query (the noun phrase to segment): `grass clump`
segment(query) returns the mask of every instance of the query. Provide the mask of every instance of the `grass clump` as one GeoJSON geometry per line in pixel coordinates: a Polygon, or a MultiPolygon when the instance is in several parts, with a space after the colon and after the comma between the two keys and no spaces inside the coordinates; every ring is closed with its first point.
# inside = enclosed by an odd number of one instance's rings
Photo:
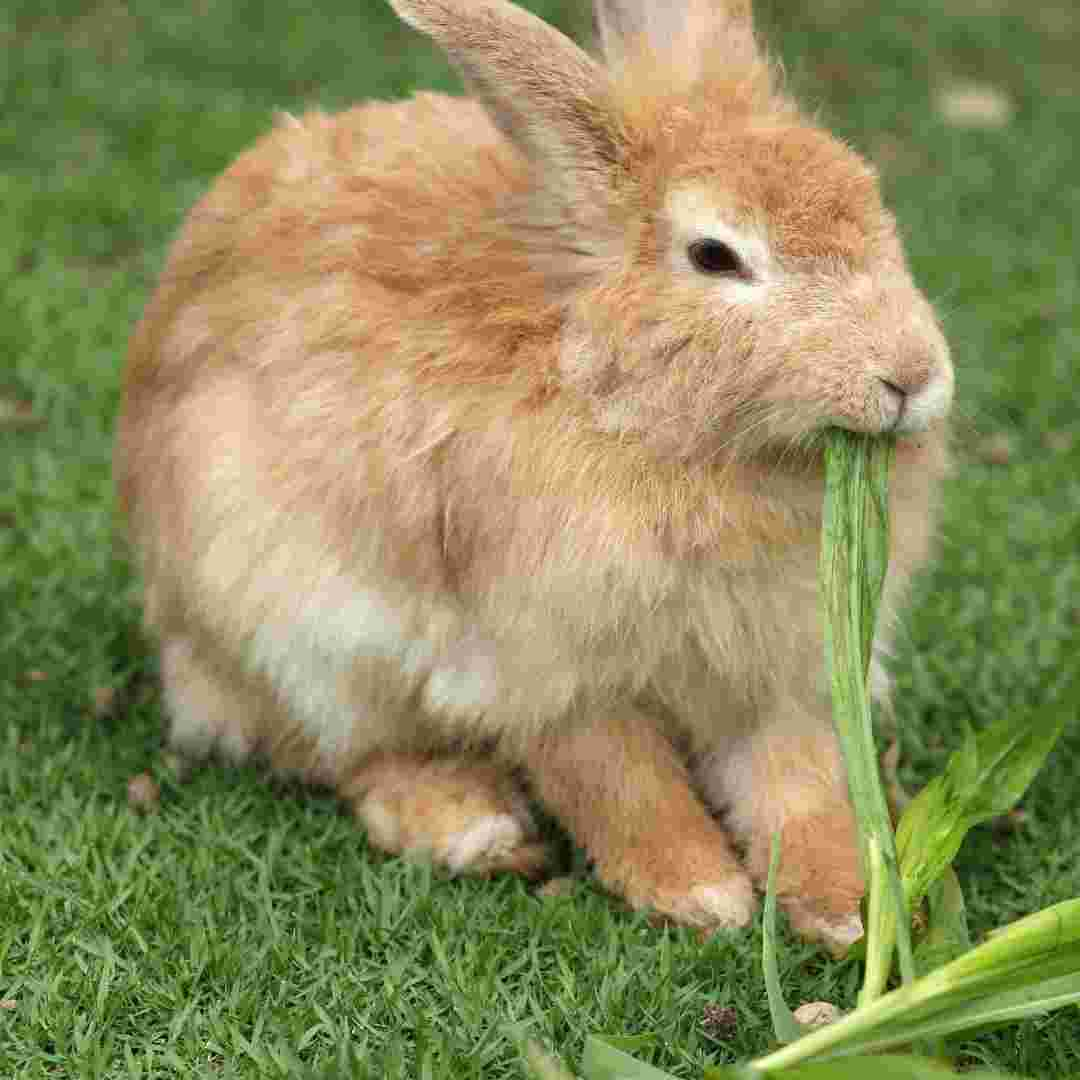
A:
{"type": "MultiPolygon", "coordinates": [[[[279,792],[254,771],[207,770],[181,790],[157,770],[162,707],[111,505],[111,444],[123,351],[177,227],[216,175],[271,124],[274,109],[332,108],[456,83],[427,41],[406,32],[381,0],[321,0],[317,5],[165,0],[10,0],[0,5],[0,709],[0,1004],[0,1071],[3,1080],[296,1079],[295,1058],[316,1077],[521,1080],[520,1062],[504,1025],[520,1024],[578,1064],[589,1031],[635,1033],[634,1053],[682,1080],[768,1053],[773,1042],[761,963],[761,927],[700,942],[691,931],[652,928],[580,878],[567,898],[543,900],[513,882],[453,881],[378,857],[329,800],[279,792]],[[128,780],[150,769],[162,786],[158,810],[138,816],[127,807],[128,780]],[[709,1010],[729,1016],[721,1030],[702,1023],[709,1010]],[[117,691],[113,709],[97,708],[99,691],[117,691]]],[[[803,99],[822,103],[830,124],[878,164],[918,280],[943,311],[958,370],[958,464],[946,486],[939,555],[914,587],[892,660],[902,781],[914,790],[942,771],[953,747],[1009,718],[1021,729],[1059,709],[1066,729],[1018,814],[971,829],[954,861],[965,907],[941,878],[926,898],[950,957],[948,916],[965,911],[973,935],[1080,894],[1077,691],[1057,683],[1080,654],[1080,398],[1072,392],[1080,330],[1076,132],[1080,129],[1079,6],[1056,0],[945,5],[929,0],[879,6],[758,0],[757,10],[803,99]],[[952,127],[937,114],[937,89],[953,81],[989,83],[1010,97],[1013,116],[1003,129],[952,127]]],[[[960,1060],[1052,1080],[1080,1072],[1080,1012],[1065,1009],[960,1041],[960,1060]]],[[[776,945],[777,976],[789,1000],[855,1005],[862,973],[788,936],[781,922],[776,945]]],[[[536,0],[530,7],[567,29],[587,30],[585,0],[536,0]]]]}

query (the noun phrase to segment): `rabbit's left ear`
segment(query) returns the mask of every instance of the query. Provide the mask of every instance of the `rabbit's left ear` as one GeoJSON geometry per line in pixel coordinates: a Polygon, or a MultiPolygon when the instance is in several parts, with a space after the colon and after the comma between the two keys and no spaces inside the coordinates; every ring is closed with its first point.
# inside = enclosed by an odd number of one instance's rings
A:
{"type": "Polygon", "coordinates": [[[497,124],[532,159],[553,175],[595,177],[606,171],[615,154],[616,127],[608,107],[607,75],[601,66],[560,32],[507,0],[389,0],[401,19],[435,39],[462,73],[471,92],[486,104],[497,124]]]}

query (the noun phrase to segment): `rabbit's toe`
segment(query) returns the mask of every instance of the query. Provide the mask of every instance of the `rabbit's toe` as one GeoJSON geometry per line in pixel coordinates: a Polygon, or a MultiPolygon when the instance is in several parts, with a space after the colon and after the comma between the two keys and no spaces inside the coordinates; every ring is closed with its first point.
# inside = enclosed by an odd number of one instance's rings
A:
{"type": "Polygon", "coordinates": [[[476,819],[460,832],[448,837],[441,861],[455,873],[488,874],[508,870],[531,878],[542,872],[547,863],[547,851],[543,844],[530,842],[527,831],[516,817],[509,814],[496,814],[476,819]]]}
{"type": "Polygon", "coordinates": [[[679,924],[706,930],[734,929],[746,926],[752,919],[756,904],[753,887],[749,877],[741,872],[734,872],[715,882],[695,885],[683,891],[658,890],[645,897],[630,899],[635,907],[646,907],[662,919],[669,919],[679,924]]]}
{"type": "MultiPolygon", "coordinates": [[[[805,940],[820,942],[835,956],[842,956],[864,933],[859,911],[863,890],[860,856],[852,811],[845,805],[826,813],[794,819],[786,823],[782,832],[782,846],[777,886],[779,904],[787,915],[793,930],[805,940]]],[[[755,856],[751,861],[763,888],[767,877],[768,857],[767,838],[761,837],[755,856]]]]}
{"type": "Polygon", "coordinates": [[[844,956],[853,944],[863,936],[864,929],[861,917],[857,911],[841,915],[824,912],[805,902],[788,899],[781,902],[794,931],[804,940],[819,942],[836,958],[844,956]]]}
{"type": "Polygon", "coordinates": [[[702,917],[702,924],[708,927],[725,928],[735,928],[747,925],[752,919],[756,904],[753,887],[748,876],[741,873],[732,875],[723,883],[698,886],[691,892],[690,897],[695,909],[702,917]]]}

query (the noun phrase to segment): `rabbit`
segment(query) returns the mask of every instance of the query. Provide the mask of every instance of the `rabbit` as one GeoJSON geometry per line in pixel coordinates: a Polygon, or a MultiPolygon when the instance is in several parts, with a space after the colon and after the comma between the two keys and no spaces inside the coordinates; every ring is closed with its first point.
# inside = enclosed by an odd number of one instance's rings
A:
{"type": "MultiPolygon", "coordinates": [[[[931,305],[915,285],[871,166],[800,112],[758,39],[747,0],[595,0],[596,46],[590,53],[508,0],[390,0],[399,17],[440,44],[463,75],[469,98],[419,92],[408,101],[365,103],[336,115],[285,116],[226,171],[187,218],[131,342],[117,437],[117,488],[144,588],[146,624],[158,642],[170,747],[189,758],[262,756],[278,772],[334,788],[378,850],[426,859],[453,873],[544,875],[551,863],[535,807],[555,819],[586,852],[600,884],[631,907],[710,932],[751,921],[774,834],[781,836],[780,900],[795,931],[839,953],[860,936],[861,869],[844,768],[831,725],[817,578],[824,477],[822,433],[831,426],[895,436],[892,555],[876,652],[882,654],[908,581],[929,555],[944,474],[954,377],[948,347],[931,305]]],[[[875,663],[875,693],[888,696],[885,670],[875,663]]]]}

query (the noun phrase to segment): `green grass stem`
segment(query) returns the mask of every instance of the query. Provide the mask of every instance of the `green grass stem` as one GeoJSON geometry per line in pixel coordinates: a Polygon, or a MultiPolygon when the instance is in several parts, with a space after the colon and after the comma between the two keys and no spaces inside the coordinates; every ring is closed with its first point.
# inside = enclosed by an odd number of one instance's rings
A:
{"type": "Polygon", "coordinates": [[[909,921],[901,890],[892,824],[879,773],[868,685],[877,613],[888,565],[889,537],[888,480],[893,451],[892,441],[833,430],[826,445],[826,478],[820,572],[825,618],[826,661],[830,675],[835,725],[847,770],[849,789],[859,828],[864,874],[867,883],[866,968],[860,1003],[865,1005],[883,992],[891,971],[895,942],[899,944],[902,974],[906,982],[914,977],[909,921]]]}

